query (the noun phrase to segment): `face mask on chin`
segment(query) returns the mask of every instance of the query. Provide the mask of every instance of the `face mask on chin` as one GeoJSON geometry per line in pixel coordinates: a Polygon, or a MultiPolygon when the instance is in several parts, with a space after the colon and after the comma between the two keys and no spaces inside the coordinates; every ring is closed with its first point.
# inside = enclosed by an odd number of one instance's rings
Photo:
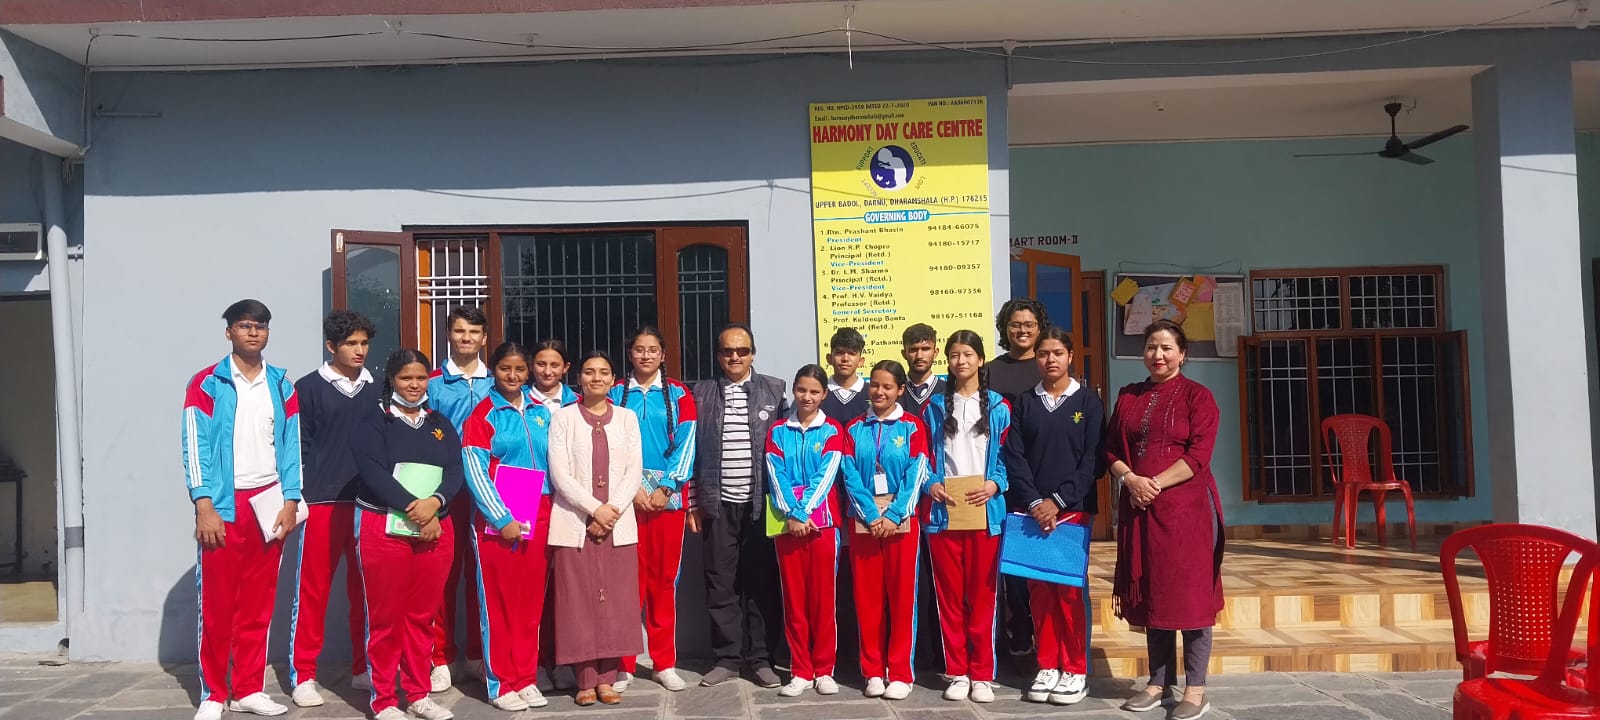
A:
{"type": "Polygon", "coordinates": [[[428,401],[428,396],[425,392],[415,403],[409,402],[402,397],[399,392],[392,392],[391,397],[392,403],[408,409],[416,409],[421,407],[428,401]]]}

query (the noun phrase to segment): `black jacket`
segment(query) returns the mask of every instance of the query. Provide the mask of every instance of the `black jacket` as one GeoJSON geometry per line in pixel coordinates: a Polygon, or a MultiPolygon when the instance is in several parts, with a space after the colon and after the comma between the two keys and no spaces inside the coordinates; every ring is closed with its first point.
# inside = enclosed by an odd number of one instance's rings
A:
{"type": "MultiPolygon", "coordinates": [[[[697,453],[694,476],[696,507],[701,517],[714,518],[720,516],[723,397],[723,377],[697,382],[693,388],[697,417],[697,453]]],[[[753,517],[760,518],[763,512],[767,485],[764,453],[768,433],[771,427],[784,421],[788,410],[785,384],[780,378],[752,373],[748,389],[748,407],[751,430],[752,456],[754,464],[751,510],[753,517]]]]}

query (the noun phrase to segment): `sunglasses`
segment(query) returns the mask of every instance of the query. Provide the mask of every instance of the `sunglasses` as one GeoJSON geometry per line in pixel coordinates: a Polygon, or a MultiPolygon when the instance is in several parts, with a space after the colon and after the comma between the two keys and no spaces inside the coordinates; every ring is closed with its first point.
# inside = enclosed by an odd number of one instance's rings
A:
{"type": "Polygon", "coordinates": [[[753,348],[749,347],[722,347],[718,349],[718,353],[725,357],[747,357],[753,353],[753,348]]]}

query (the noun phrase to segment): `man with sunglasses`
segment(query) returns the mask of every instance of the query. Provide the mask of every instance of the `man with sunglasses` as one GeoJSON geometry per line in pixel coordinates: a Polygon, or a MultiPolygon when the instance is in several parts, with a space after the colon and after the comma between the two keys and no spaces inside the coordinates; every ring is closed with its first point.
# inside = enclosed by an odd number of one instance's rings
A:
{"type": "Polygon", "coordinates": [[[694,502],[687,521],[691,531],[702,533],[707,609],[716,664],[700,684],[712,687],[739,676],[742,665],[748,665],[758,685],[774,689],[781,684],[773,666],[772,646],[782,642],[782,623],[774,544],[765,534],[764,516],[766,480],[763,450],[769,429],[786,416],[785,382],[778,378],[754,373],[755,347],[750,328],[737,323],[726,326],[718,335],[717,358],[722,377],[696,383],[693,394],[699,413],[694,502]]]}

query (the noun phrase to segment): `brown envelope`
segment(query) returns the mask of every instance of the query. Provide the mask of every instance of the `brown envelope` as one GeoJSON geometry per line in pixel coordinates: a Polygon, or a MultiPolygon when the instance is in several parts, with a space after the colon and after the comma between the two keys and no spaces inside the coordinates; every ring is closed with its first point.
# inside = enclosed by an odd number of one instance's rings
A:
{"type": "Polygon", "coordinates": [[[944,481],[945,491],[950,497],[953,504],[945,504],[949,519],[948,530],[988,530],[987,505],[974,506],[966,502],[965,497],[968,492],[982,488],[987,479],[982,476],[973,475],[945,477],[944,481]]]}
{"type": "MultiPolygon", "coordinates": [[[[889,494],[874,496],[874,501],[880,515],[888,508],[894,499],[894,495],[889,494]]],[[[870,534],[869,528],[858,519],[854,524],[855,532],[859,534],[870,534]]],[[[905,533],[909,532],[909,515],[907,519],[895,528],[897,533],[905,533]]],[[[916,510],[913,505],[913,512],[916,510]]]]}

